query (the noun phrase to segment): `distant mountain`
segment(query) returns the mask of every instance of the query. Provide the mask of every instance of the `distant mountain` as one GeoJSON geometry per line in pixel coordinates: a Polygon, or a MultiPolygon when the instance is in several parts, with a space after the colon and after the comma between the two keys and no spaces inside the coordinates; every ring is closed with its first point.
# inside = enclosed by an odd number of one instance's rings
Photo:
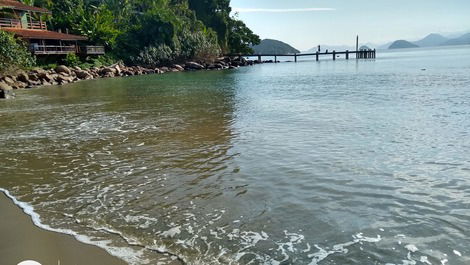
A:
{"type": "Polygon", "coordinates": [[[433,33],[420,40],[413,42],[414,44],[419,46],[422,47],[429,47],[440,46],[450,40],[448,39],[443,36],[442,35],[433,33]]]}
{"type": "Polygon", "coordinates": [[[395,49],[412,48],[418,48],[419,46],[408,41],[404,40],[397,40],[390,45],[389,49],[395,49]]]}
{"type": "MultiPolygon", "coordinates": [[[[325,50],[334,51],[332,50],[341,51],[349,50],[351,51],[355,50],[355,47],[351,46],[343,45],[320,45],[321,51],[327,51],[325,50]]],[[[318,48],[318,46],[316,46],[304,52],[307,53],[313,53],[317,52],[318,48]]]]}
{"type": "Polygon", "coordinates": [[[365,45],[362,46],[358,49],[361,50],[371,50],[371,48],[369,46],[365,45]]]}
{"type": "Polygon", "coordinates": [[[443,45],[470,45],[470,33],[468,33],[458,38],[452,39],[451,39],[442,44],[443,45]]]}
{"type": "Polygon", "coordinates": [[[255,54],[288,54],[299,53],[301,52],[288,44],[281,41],[270,39],[263,39],[259,45],[252,46],[253,51],[254,49],[255,54]]]}

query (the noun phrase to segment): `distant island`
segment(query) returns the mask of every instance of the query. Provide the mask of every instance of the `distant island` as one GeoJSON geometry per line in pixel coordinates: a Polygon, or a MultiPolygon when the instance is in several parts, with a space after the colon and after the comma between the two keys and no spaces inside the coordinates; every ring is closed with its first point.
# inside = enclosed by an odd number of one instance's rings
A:
{"type": "Polygon", "coordinates": [[[397,40],[390,45],[389,49],[396,49],[413,48],[418,48],[419,46],[408,41],[404,40],[397,40]]]}
{"type": "Polygon", "coordinates": [[[270,39],[264,39],[257,45],[251,47],[254,51],[255,54],[290,54],[299,53],[301,52],[290,45],[281,41],[270,39]]]}
{"type": "Polygon", "coordinates": [[[470,45],[470,33],[465,34],[457,38],[447,38],[440,34],[432,33],[420,40],[412,42],[404,40],[398,40],[390,44],[385,45],[390,49],[411,48],[426,47],[450,46],[453,45],[470,45]]]}

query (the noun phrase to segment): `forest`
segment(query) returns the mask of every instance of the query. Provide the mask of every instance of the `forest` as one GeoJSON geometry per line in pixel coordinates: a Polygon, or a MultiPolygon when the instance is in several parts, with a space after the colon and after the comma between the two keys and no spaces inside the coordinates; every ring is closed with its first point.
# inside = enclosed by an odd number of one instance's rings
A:
{"type": "Polygon", "coordinates": [[[46,8],[52,11],[52,16],[48,15],[41,18],[47,22],[49,29],[87,36],[90,43],[105,46],[108,57],[123,61],[127,64],[153,66],[191,59],[200,60],[205,60],[229,53],[246,53],[251,51],[251,46],[259,43],[260,39],[235,15],[231,14],[230,0],[22,0],[26,4],[46,8]]]}

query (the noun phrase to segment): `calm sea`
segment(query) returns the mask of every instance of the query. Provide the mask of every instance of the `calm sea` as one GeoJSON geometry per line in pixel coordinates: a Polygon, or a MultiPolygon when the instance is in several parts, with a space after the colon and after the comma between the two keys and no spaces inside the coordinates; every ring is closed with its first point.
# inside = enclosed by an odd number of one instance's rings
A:
{"type": "Polygon", "coordinates": [[[80,240],[101,246],[132,264],[162,264],[179,258],[190,264],[440,264],[459,265],[470,264],[470,80],[470,46],[457,48],[404,50],[392,52],[379,52],[376,60],[301,61],[297,63],[267,64],[227,71],[180,73],[87,81],[59,87],[50,87],[20,92],[16,100],[0,101],[0,188],[7,190],[21,202],[34,208],[36,224],[49,229],[75,234],[80,240]]]}

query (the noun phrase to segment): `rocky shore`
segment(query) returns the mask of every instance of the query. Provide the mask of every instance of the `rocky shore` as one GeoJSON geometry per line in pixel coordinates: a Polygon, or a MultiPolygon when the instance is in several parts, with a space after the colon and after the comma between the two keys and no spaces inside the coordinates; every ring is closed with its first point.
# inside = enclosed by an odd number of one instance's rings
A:
{"type": "Polygon", "coordinates": [[[120,63],[100,68],[96,67],[88,69],[82,69],[79,67],[68,67],[61,64],[54,69],[46,70],[38,68],[28,72],[23,71],[19,71],[13,74],[0,76],[0,98],[15,98],[14,91],[18,89],[25,89],[43,86],[54,85],[62,85],[83,80],[88,80],[100,78],[122,77],[129,76],[151,74],[162,74],[166,72],[174,72],[204,70],[213,70],[234,69],[243,66],[247,66],[263,62],[248,60],[242,57],[223,57],[216,60],[212,63],[197,62],[193,61],[182,64],[172,64],[174,65],[155,68],[146,68],[139,66],[126,66],[120,63]]]}

